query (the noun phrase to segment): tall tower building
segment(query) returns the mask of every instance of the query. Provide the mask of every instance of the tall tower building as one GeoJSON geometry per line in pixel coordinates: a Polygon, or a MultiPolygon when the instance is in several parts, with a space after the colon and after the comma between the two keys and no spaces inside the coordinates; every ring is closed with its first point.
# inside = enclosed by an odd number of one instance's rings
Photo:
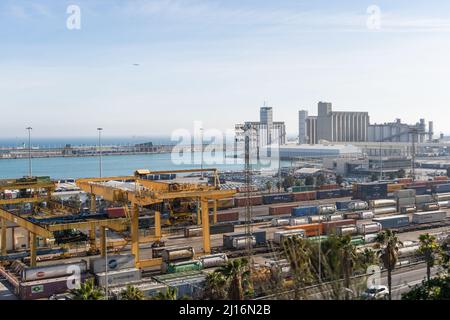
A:
{"type": "Polygon", "coordinates": [[[308,137],[306,125],[308,116],[308,111],[304,110],[300,110],[299,113],[299,133],[298,138],[299,144],[304,144],[308,142],[308,137]]]}

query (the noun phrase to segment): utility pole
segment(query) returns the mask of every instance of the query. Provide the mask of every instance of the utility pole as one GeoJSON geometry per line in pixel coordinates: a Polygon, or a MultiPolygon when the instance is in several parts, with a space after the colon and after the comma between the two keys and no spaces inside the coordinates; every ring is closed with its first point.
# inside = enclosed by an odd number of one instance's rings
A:
{"type": "Polygon", "coordinates": [[[102,149],[101,138],[101,134],[103,130],[103,128],[97,128],[98,132],[98,136],[99,154],[99,177],[102,178],[102,149]]]}
{"type": "Polygon", "coordinates": [[[250,133],[251,127],[246,125],[244,128],[245,132],[245,170],[246,194],[246,204],[245,219],[246,225],[245,223],[246,237],[248,238],[247,243],[247,252],[249,261],[251,266],[253,265],[252,256],[252,229],[251,225],[252,221],[252,207],[250,195],[251,191],[251,176],[250,153],[250,133]]]}
{"type": "Polygon", "coordinates": [[[417,128],[415,128],[411,130],[412,136],[412,178],[414,182],[416,177],[415,172],[415,167],[416,149],[416,143],[415,139],[418,132],[417,128]]]}
{"type": "Polygon", "coordinates": [[[203,146],[203,141],[204,135],[203,128],[200,128],[201,134],[201,180],[204,180],[203,163],[203,155],[204,151],[203,146]]]}
{"type": "Polygon", "coordinates": [[[31,135],[32,127],[27,127],[26,130],[28,130],[28,149],[29,167],[29,176],[31,179],[32,175],[32,161],[31,148],[32,150],[31,143],[31,135]]]}
{"type": "Polygon", "coordinates": [[[379,180],[381,181],[383,176],[383,168],[382,151],[382,140],[380,140],[380,146],[379,150],[380,156],[380,176],[379,180]]]}

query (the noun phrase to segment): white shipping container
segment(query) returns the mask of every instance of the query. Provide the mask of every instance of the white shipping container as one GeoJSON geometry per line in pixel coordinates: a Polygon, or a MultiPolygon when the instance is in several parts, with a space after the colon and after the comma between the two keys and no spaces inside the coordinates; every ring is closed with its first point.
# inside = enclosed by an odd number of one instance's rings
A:
{"type": "Polygon", "coordinates": [[[290,224],[290,220],[288,219],[273,219],[272,218],[271,225],[275,227],[282,226],[286,226],[290,224]]]}
{"type": "Polygon", "coordinates": [[[357,230],[356,226],[353,226],[349,225],[347,226],[337,226],[336,229],[336,233],[341,236],[348,235],[352,235],[357,234],[357,230]]]}
{"type": "Polygon", "coordinates": [[[249,241],[251,241],[251,245],[253,248],[256,244],[256,239],[253,235],[252,237],[237,237],[232,239],[233,248],[238,249],[244,249],[248,247],[249,241]]]}
{"type": "Polygon", "coordinates": [[[434,195],[434,199],[437,201],[443,201],[450,200],[450,193],[446,193],[442,194],[436,194],[434,195]]]}
{"type": "Polygon", "coordinates": [[[62,277],[70,275],[79,270],[79,274],[87,272],[87,262],[85,261],[75,263],[61,264],[27,268],[23,269],[21,273],[21,279],[23,282],[54,278],[62,277]]]}
{"type": "Polygon", "coordinates": [[[137,282],[141,280],[141,271],[136,268],[129,268],[131,269],[126,269],[115,271],[107,272],[107,274],[104,272],[96,274],[97,282],[99,286],[104,287],[106,286],[106,278],[109,286],[113,286],[130,283],[137,282]]]}
{"type": "Polygon", "coordinates": [[[406,189],[402,190],[398,190],[394,191],[394,197],[398,199],[403,198],[414,198],[416,195],[416,190],[412,189],[406,189]]]}
{"type": "Polygon", "coordinates": [[[404,206],[416,205],[415,204],[415,198],[413,197],[411,198],[399,198],[397,202],[399,207],[404,206]]]}
{"type": "Polygon", "coordinates": [[[444,208],[448,208],[450,205],[450,201],[439,201],[438,203],[440,207],[444,208]]]}
{"type": "Polygon", "coordinates": [[[282,244],[285,238],[291,236],[297,236],[304,237],[304,235],[305,231],[301,229],[297,230],[295,230],[281,231],[275,232],[274,235],[273,242],[280,245],[281,244],[282,244]]]}
{"type": "Polygon", "coordinates": [[[379,200],[371,200],[370,203],[370,207],[373,208],[379,208],[392,207],[397,206],[397,204],[396,200],[385,199],[381,199],[379,200]]]}
{"type": "Polygon", "coordinates": [[[345,217],[341,214],[335,214],[328,216],[328,219],[326,220],[331,221],[337,221],[345,219],[343,218],[345,217]]]}
{"type": "Polygon", "coordinates": [[[337,210],[335,205],[320,205],[318,208],[318,213],[322,215],[328,214],[332,214],[336,212],[336,210],[337,210]]]}
{"type": "Polygon", "coordinates": [[[308,223],[316,223],[325,222],[327,218],[325,217],[327,216],[309,216],[308,219],[308,223]]]}
{"type": "Polygon", "coordinates": [[[363,220],[370,219],[374,218],[374,213],[371,211],[363,211],[365,212],[360,212],[359,214],[359,218],[363,220]]]}
{"type": "Polygon", "coordinates": [[[377,208],[373,210],[374,215],[383,214],[395,213],[397,212],[397,208],[395,207],[383,207],[381,208],[377,208]]]}
{"type": "Polygon", "coordinates": [[[376,222],[371,222],[373,223],[369,223],[361,224],[357,226],[358,232],[360,234],[364,234],[377,233],[381,231],[382,229],[382,228],[381,224],[376,222]]]}
{"type": "Polygon", "coordinates": [[[416,199],[416,204],[421,204],[428,203],[433,201],[433,197],[430,195],[418,195],[414,198],[416,199]]]}
{"type": "Polygon", "coordinates": [[[420,224],[425,223],[429,223],[442,221],[446,219],[447,215],[448,214],[444,211],[433,211],[429,212],[422,212],[414,213],[412,217],[412,223],[420,224]]]}
{"type": "Polygon", "coordinates": [[[289,224],[289,225],[294,226],[299,225],[308,224],[308,218],[306,217],[304,218],[291,218],[289,224]]]}
{"type": "Polygon", "coordinates": [[[203,268],[207,268],[218,267],[223,265],[227,263],[228,259],[227,255],[223,253],[219,254],[218,254],[203,256],[198,259],[202,262],[203,268]]]}
{"type": "Polygon", "coordinates": [[[375,233],[373,234],[366,234],[364,237],[365,243],[371,243],[375,242],[375,240],[377,236],[377,234],[375,233]]]}
{"type": "Polygon", "coordinates": [[[368,209],[368,203],[364,201],[353,201],[348,204],[348,209],[352,210],[353,211],[360,210],[364,210],[368,209]]]}

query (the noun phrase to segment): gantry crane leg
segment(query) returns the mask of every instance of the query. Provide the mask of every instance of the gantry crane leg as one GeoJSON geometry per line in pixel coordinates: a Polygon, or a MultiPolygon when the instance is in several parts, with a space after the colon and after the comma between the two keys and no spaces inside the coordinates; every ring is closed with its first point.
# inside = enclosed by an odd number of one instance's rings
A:
{"type": "Polygon", "coordinates": [[[159,211],[155,211],[154,217],[155,231],[155,237],[161,237],[161,215],[159,211]]]}
{"type": "Polygon", "coordinates": [[[218,200],[216,199],[214,199],[213,206],[213,224],[217,224],[217,212],[218,200]]]}
{"type": "Polygon", "coordinates": [[[30,249],[30,267],[35,267],[36,265],[36,257],[37,241],[37,237],[35,233],[31,233],[30,231],[29,235],[30,249]]]}
{"type": "Polygon", "coordinates": [[[132,254],[134,254],[136,267],[139,267],[139,214],[139,208],[137,204],[132,204],[131,221],[131,244],[132,254]]]}
{"type": "Polygon", "coordinates": [[[201,225],[201,206],[200,199],[198,199],[197,202],[197,225],[201,225]]]}
{"type": "Polygon", "coordinates": [[[104,226],[100,227],[100,252],[102,257],[105,257],[107,252],[107,248],[106,233],[106,227],[102,227],[104,226]]]}
{"type": "Polygon", "coordinates": [[[203,247],[204,253],[208,254],[211,253],[210,242],[210,232],[209,221],[208,200],[206,199],[202,199],[201,201],[202,221],[203,241],[203,247]]]}
{"type": "Polygon", "coordinates": [[[0,218],[1,233],[0,240],[0,253],[1,255],[5,255],[7,254],[6,237],[7,228],[6,227],[6,219],[0,218]]]}
{"type": "Polygon", "coordinates": [[[96,230],[95,226],[91,226],[89,230],[89,247],[91,252],[95,252],[97,250],[96,241],[96,230]]]}
{"type": "Polygon", "coordinates": [[[95,213],[96,211],[96,196],[95,194],[91,194],[91,200],[90,198],[91,202],[90,209],[92,213],[95,213]]]}

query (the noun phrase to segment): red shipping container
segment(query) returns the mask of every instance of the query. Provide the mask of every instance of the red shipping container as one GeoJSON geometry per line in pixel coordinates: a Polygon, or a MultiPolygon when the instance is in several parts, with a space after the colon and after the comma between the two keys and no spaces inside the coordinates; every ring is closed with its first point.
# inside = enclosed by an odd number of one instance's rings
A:
{"type": "Polygon", "coordinates": [[[269,215],[276,215],[291,214],[293,208],[297,207],[297,205],[280,205],[278,206],[270,206],[269,209],[269,215]]]}
{"type": "Polygon", "coordinates": [[[125,211],[123,207],[118,207],[116,208],[107,208],[106,211],[108,218],[114,219],[115,218],[121,218],[126,217],[126,215],[125,211]]]}
{"type": "Polygon", "coordinates": [[[297,192],[293,193],[294,199],[294,201],[305,201],[316,200],[316,193],[315,191],[311,191],[309,192],[297,192]]]}
{"type": "Polygon", "coordinates": [[[397,179],[398,183],[403,184],[411,183],[413,182],[412,178],[399,178],[397,179]]]}
{"type": "Polygon", "coordinates": [[[433,178],[435,179],[433,180],[438,181],[448,181],[448,177],[444,176],[437,176],[433,178]]]}
{"type": "MultiPolygon", "coordinates": [[[[236,212],[228,212],[224,213],[224,212],[219,213],[218,211],[217,215],[217,222],[229,222],[238,221],[239,219],[239,212],[235,211],[236,212]]],[[[210,214],[210,220],[212,224],[213,218],[213,214],[210,214]]]]}
{"type": "MultiPolygon", "coordinates": [[[[262,205],[262,196],[251,196],[250,198],[250,202],[252,206],[262,205]]],[[[235,202],[237,207],[245,207],[247,203],[247,198],[245,197],[238,197],[240,198],[235,198],[236,201],[235,202]]]]}
{"type": "Polygon", "coordinates": [[[319,223],[313,223],[311,224],[300,225],[294,226],[287,226],[283,228],[286,230],[296,230],[301,229],[305,231],[305,236],[310,237],[323,235],[323,225],[319,223]]]}
{"type": "Polygon", "coordinates": [[[335,221],[323,222],[322,224],[324,233],[327,234],[334,231],[333,230],[338,226],[349,225],[356,225],[356,220],[352,219],[348,219],[344,220],[335,221]]]}

